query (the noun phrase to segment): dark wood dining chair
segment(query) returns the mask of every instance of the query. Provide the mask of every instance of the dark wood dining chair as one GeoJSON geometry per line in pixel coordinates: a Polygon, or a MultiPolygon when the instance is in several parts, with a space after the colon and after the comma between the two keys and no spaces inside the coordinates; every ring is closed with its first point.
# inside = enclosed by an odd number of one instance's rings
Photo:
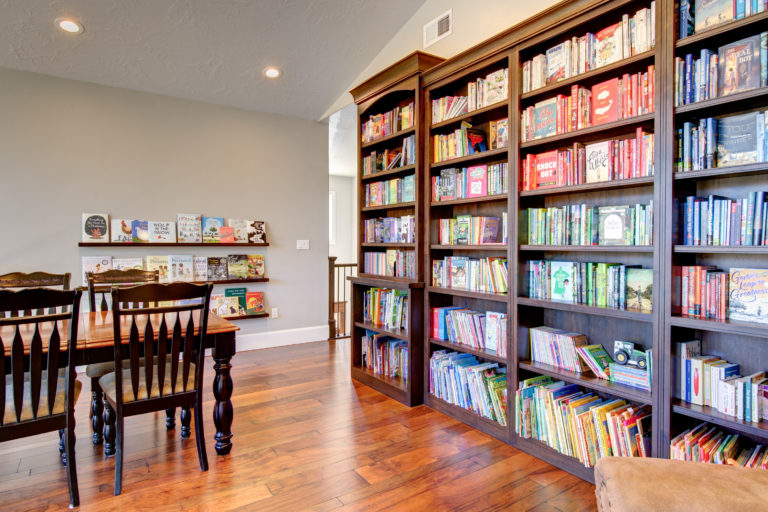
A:
{"type": "MultiPolygon", "coordinates": [[[[126,270],[110,270],[99,273],[86,272],[89,306],[91,312],[104,312],[109,311],[109,304],[107,298],[111,293],[113,287],[120,287],[133,286],[140,283],[159,282],[159,271],[146,271],[138,269],[128,269],[126,270]],[[100,299],[97,304],[97,295],[100,299]]],[[[90,414],[93,437],[93,444],[98,445],[104,443],[104,426],[105,422],[103,394],[99,384],[99,379],[114,370],[112,362],[93,363],[86,366],[86,375],[91,381],[91,389],[92,393],[90,414]]],[[[115,451],[113,433],[108,434],[105,445],[105,454],[109,456],[114,455],[115,451]]],[[[175,428],[175,411],[168,411],[166,423],[168,429],[175,428]]]]}
{"type": "MultiPolygon", "coordinates": [[[[5,289],[44,288],[60,287],[63,290],[69,290],[71,277],[71,273],[56,274],[40,271],[30,273],[18,272],[8,273],[0,276],[0,289],[5,289]]],[[[17,316],[21,314],[29,315],[29,311],[22,312],[17,311],[2,312],[2,316],[17,316]]]]}
{"type": "Polygon", "coordinates": [[[124,419],[129,416],[178,407],[192,407],[194,411],[196,441],[200,466],[205,472],[208,468],[201,407],[204,359],[203,341],[206,336],[211,284],[172,283],[139,285],[131,288],[116,288],[112,290],[112,310],[114,326],[114,371],[99,379],[109,410],[113,410],[116,426],[115,495],[121,494],[124,447],[124,419]],[[137,303],[161,303],[168,301],[182,301],[180,305],[137,308],[130,306],[137,303]],[[128,368],[123,367],[123,348],[127,349],[128,368]],[[129,342],[125,348],[122,340],[125,333],[129,342]]]}
{"type": "Polygon", "coordinates": [[[81,389],[81,384],[75,377],[75,360],[81,292],[38,288],[15,291],[0,290],[0,311],[31,311],[30,315],[0,318],[0,369],[4,381],[0,393],[0,442],[63,429],[64,448],[66,455],[68,484],[71,508],[79,505],[75,452],[75,428],[74,407],[81,389]]]}

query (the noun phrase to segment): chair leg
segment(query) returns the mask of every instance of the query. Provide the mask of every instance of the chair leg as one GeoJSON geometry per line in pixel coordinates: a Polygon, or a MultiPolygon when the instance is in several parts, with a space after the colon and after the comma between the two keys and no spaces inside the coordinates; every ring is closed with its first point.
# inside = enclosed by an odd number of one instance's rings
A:
{"type": "Polygon", "coordinates": [[[200,401],[194,405],[195,421],[195,434],[200,466],[202,471],[208,471],[208,462],[205,443],[202,409],[200,401]]]}
{"type": "Polygon", "coordinates": [[[172,430],[175,428],[176,424],[175,416],[176,412],[176,407],[166,409],[166,426],[167,430],[172,430]]]}
{"type": "Polygon", "coordinates": [[[72,412],[68,419],[68,424],[65,436],[65,449],[67,461],[67,474],[70,499],[70,509],[79,506],[79,492],[76,467],[75,444],[76,444],[74,415],[72,412]]]}
{"type": "Polygon", "coordinates": [[[104,419],[104,402],[103,393],[99,384],[99,378],[92,378],[91,381],[92,396],[91,409],[91,417],[93,437],[93,445],[99,445],[103,443],[104,419]]]}
{"type": "Polygon", "coordinates": [[[115,469],[114,496],[117,496],[121,494],[122,488],[123,464],[124,442],[124,418],[120,414],[116,422],[116,446],[115,469]]]}
{"type": "Polygon", "coordinates": [[[104,402],[105,407],[104,420],[105,420],[104,437],[104,452],[106,456],[111,456],[115,454],[115,421],[116,417],[115,412],[107,401],[104,402]]]}
{"type": "Polygon", "coordinates": [[[184,440],[191,436],[191,414],[189,406],[184,406],[181,410],[181,426],[182,424],[181,432],[181,436],[184,440]]]}

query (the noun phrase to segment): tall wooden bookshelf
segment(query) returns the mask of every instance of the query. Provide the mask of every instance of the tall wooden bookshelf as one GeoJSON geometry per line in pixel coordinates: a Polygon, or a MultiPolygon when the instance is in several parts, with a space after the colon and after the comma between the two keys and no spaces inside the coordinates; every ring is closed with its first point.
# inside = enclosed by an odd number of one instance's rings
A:
{"type": "MultiPolygon", "coordinates": [[[[421,404],[423,400],[422,351],[421,345],[423,298],[423,268],[421,262],[422,253],[423,213],[421,202],[424,194],[422,183],[423,165],[423,93],[420,74],[444,59],[421,52],[414,52],[371,78],[351,91],[358,108],[358,242],[358,276],[351,278],[352,294],[351,372],[353,378],[409,406],[421,404]],[[394,377],[373,372],[363,364],[362,341],[367,331],[406,342],[408,347],[407,375],[394,377]],[[364,295],[371,288],[395,289],[406,294],[408,303],[407,324],[403,329],[388,329],[364,321],[364,295]],[[408,216],[415,217],[415,231],[413,241],[395,243],[366,240],[365,221],[379,218],[408,216]],[[362,136],[363,124],[373,116],[408,106],[413,105],[413,122],[410,128],[393,127],[391,133],[384,133],[364,142],[362,136]],[[381,183],[396,179],[413,179],[413,201],[385,201],[386,204],[366,205],[366,185],[377,187],[381,183]],[[366,255],[371,253],[386,254],[387,251],[408,251],[412,253],[413,271],[407,275],[388,275],[381,269],[366,268],[366,255]],[[387,150],[401,150],[406,137],[413,137],[415,153],[413,163],[400,161],[392,167],[369,173],[364,172],[364,160],[373,152],[381,153],[387,150]]],[[[402,180],[399,184],[402,193],[402,180]]]]}

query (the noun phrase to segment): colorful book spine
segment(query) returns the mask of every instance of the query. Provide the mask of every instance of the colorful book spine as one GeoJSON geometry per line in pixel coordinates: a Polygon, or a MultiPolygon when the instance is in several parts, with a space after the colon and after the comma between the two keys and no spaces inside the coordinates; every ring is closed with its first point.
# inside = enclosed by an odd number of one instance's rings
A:
{"type": "Polygon", "coordinates": [[[400,379],[407,385],[408,379],[408,342],[369,331],[361,338],[362,350],[362,365],[374,373],[391,378],[400,379]]]}
{"type": "Polygon", "coordinates": [[[465,290],[485,293],[500,294],[506,294],[508,290],[508,280],[507,276],[508,268],[506,258],[498,257],[491,257],[476,259],[464,257],[450,256],[440,260],[432,260],[432,286],[465,290]]]}
{"type": "Polygon", "coordinates": [[[384,252],[365,252],[363,255],[363,267],[366,274],[394,277],[416,278],[416,262],[415,251],[411,250],[403,250],[389,249],[384,252]]]}

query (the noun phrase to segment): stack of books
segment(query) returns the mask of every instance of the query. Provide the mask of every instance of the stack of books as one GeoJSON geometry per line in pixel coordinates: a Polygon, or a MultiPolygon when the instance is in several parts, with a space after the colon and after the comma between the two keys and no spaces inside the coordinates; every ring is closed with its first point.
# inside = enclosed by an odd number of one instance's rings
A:
{"type": "Polygon", "coordinates": [[[444,245],[473,245],[500,244],[503,237],[501,221],[500,217],[475,217],[467,215],[461,215],[456,218],[450,219],[439,219],[439,229],[438,236],[439,244],[444,245]]]}
{"type": "Polygon", "coordinates": [[[502,101],[508,98],[508,69],[504,68],[490,73],[484,78],[480,78],[467,83],[468,96],[448,96],[432,100],[431,104],[432,116],[432,123],[435,124],[502,101]]]}
{"type": "Polygon", "coordinates": [[[763,469],[768,469],[768,447],[762,444],[756,444],[747,438],[738,434],[731,434],[707,423],[703,423],[693,428],[684,430],[670,441],[670,459],[715,464],[735,464],[746,468],[763,469]]]}
{"type": "Polygon", "coordinates": [[[587,345],[587,339],[585,335],[554,328],[543,326],[530,329],[531,358],[533,362],[542,363],[572,372],[581,373],[585,368],[578,355],[577,348],[587,345]]]}
{"type": "Polygon", "coordinates": [[[408,380],[408,342],[396,339],[371,331],[366,331],[366,333],[362,338],[362,366],[378,374],[393,378],[401,378],[406,385],[408,380]]]}
{"type": "Polygon", "coordinates": [[[415,134],[404,138],[401,148],[389,149],[382,151],[374,151],[362,159],[363,175],[367,176],[375,173],[415,164],[415,134]]]}
{"type": "Polygon", "coordinates": [[[479,165],[460,169],[454,168],[442,169],[439,176],[432,176],[432,201],[436,202],[504,194],[508,193],[508,174],[506,162],[497,164],[479,165]]]}
{"type": "Polygon", "coordinates": [[[495,351],[500,357],[506,357],[507,314],[493,311],[480,312],[457,307],[440,307],[432,309],[432,338],[467,346],[479,350],[488,350],[495,351]]]}
{"type": "Polygon", "coordinates": [[[378,326],[382,326],[388,329],[403,329],[407,328],[408,322],[408,293],[402,290],[383,288],[368,288],[363,295],[363,321],[378,326]]]}
{"type": "Polygon", "coordinates": [[[365,184],[364,196],[365,200],[364,207],[388,205],[411,202],[415,201],[415,175],[411,175],[401,178],[397,178],[385,181],[369,183],[365,184]]]}
{"type": "Polygon", "coordinates": [[[765,191],[753,191],[741,199],[731,199],[721,196],[711,195],[707,197],[688,196],[682,209],[683,245],[706,246],[757,246],[768,245],[768,204],[765,191]]]}
{"type": "Polygon", "coordinates": [[[415,114],[414,103],[412,102],[406,105],[396,107],[392,110],[384,113],[369,116],[369,120],[362,123],[362,142],[365,143],[374,141],[400,131],[412,128],[414,124],[415,114]]]}
{"type": "Polygon", "coordinates": [[[454,256],[432,261],[432,286],[465,290],[487,293],[506,294],[508,289],[507,270],[507,259],[500,257],[492,257],[477,259],[454,256]]]}
{"type": "Polygon", "coordinates": [[[363,241],[366,243],[414,243],[415,239],[415,218],[412,214],[399,217],[391,217],[372,219],[364,219],[364,224],[363,241]]]}
{"type": "Polygon", "coordinates": [[[416,260],[415,251],[411,250],[404,250],[388,249],[384,252],[363,252],[364,273],[369,274],[382,276],[416,278],[416,260]]]}

